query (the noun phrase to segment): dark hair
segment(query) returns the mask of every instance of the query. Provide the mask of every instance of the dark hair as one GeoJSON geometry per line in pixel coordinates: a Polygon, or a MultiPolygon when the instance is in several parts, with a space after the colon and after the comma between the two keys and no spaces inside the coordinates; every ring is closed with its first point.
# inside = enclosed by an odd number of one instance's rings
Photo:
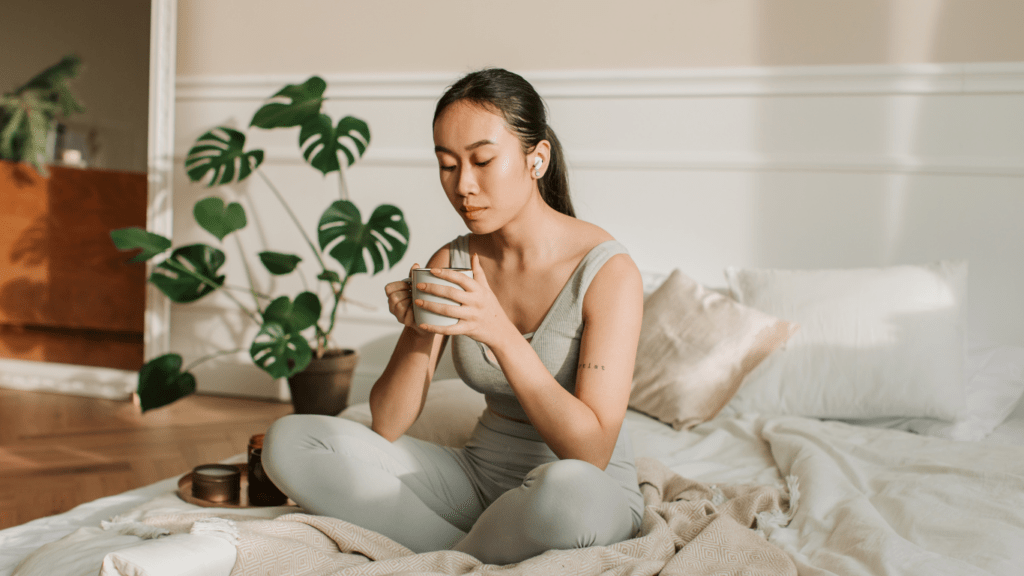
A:
{"type": "Polygon", "coordinates": [[[560,143],[554,132],[547,124],[545,104],[532,85],[519,75],[500,68],[488,68],[468,74],[449,87],[437,103],[433,119],[434,123],[447,107],[458,101],[467,100],[498,112],[509,128],[520,140],[524,154],[530,153],[540,141],[547,140],[552,148],[548,168],[538,183],[541,196],[548,205],[564,214],[575,217],[569,190],[567,168],[560,143]]]}

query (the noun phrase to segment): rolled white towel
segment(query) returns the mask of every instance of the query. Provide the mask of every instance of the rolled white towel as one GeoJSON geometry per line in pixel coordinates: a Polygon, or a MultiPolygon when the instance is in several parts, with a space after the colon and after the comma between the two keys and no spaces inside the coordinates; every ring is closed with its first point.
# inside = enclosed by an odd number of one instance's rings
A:
{"type": "Polygon", "coordinates": [[[206,531],[206,533],[177,534],[141,542],[137,545],[122,549],[105,556],[99,576],[229,576],[236,560],[237,550],[234,544],[222,534],[216,534],[206,531]]]}

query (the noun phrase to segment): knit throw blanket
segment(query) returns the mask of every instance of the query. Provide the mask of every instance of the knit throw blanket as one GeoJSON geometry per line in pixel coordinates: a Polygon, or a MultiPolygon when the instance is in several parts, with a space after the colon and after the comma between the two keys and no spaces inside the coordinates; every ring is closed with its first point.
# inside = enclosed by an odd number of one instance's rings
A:
{"type": "Polygon", "coordinates": [[[766,533],[789,522],[797,503],[796,482],[790,477],[788,491],[773,487],[749,485],[714,486],[682,478],[654,459],[637,458],[638,476],[646,507],[639,536],[614,545],[567,550],[553,550],[511,566],[486,565],[467,554],[450,550],[416,554],[385,536],[334,518],[297,513],[263,521],[236,515],[207,513],[167,515],[148,518],[144,523],[176,533],[189,532],[197,519],[215,516],[229,521],[237,532],[237,558],[231,576],[281,575],[300,576],[331,576],[402,574],[442,575],[499,573],[505,576],[534,575],[745,575],[796,575],[796,567],[787,554],[766,540],[766,533]]]}

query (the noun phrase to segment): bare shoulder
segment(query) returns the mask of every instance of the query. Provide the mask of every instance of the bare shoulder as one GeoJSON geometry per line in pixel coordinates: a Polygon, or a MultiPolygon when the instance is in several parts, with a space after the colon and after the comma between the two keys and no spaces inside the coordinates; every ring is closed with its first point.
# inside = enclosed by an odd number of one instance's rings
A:
{"type": "Polygon", "coordinates": [[[450,244],[446,243],[437,250],[430,258],[425,266],[429,268],[437,267],[441,268],[450,266],[450,244]]]}
{"type": "MultiPolygon", "coordinates": [[[[621,253],[612,256],[602,265],[588,287],[584,300],[584,314],[588,316],[591,311],[606,310],[610,308],[625,308],[634,314],[638,309],[642,314],[643,292],[642,277],[638,267],[629,254],[621,253]]],[[[589,243],[591,247],[610,240],[616,240],[613,236],[594,224],[589,243]]]]}
{"type": "Polygon", "coordinates": [[[588,247],[588,249],[593,247],[601,243],[615,239],[612,235],[602,228],[592,223],[580,220],[573,220],[573,224],[571,230],[571,234],[575,237],[579,239],[581,244],[588,247]]]}

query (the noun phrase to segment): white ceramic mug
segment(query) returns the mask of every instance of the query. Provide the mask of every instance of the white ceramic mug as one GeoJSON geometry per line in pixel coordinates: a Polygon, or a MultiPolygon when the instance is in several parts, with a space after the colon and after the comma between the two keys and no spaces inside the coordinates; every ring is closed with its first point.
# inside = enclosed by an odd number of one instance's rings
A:
{"type": "MultiPolygon", "coordinates": [[[[452,287],[459,290],[463,290],[460,286],[452,282],[434,276],[427,267],[412,270],[410,279],[413,301],[419,299],[430,302],[453,305],[461,305],[452,300],[420,291],[417,287],[419,283],[429,283],[452,287]]],[[[414,318],[417,325],[424,324],[438,326],[451,326],[458,322],[457,318],[442,315],[424,309],[414,303],[414,318]]],[[[470,278],[474,277],[472,270],[467,268],[445,268],[443,269],[459,272],[470,278]]]]}

